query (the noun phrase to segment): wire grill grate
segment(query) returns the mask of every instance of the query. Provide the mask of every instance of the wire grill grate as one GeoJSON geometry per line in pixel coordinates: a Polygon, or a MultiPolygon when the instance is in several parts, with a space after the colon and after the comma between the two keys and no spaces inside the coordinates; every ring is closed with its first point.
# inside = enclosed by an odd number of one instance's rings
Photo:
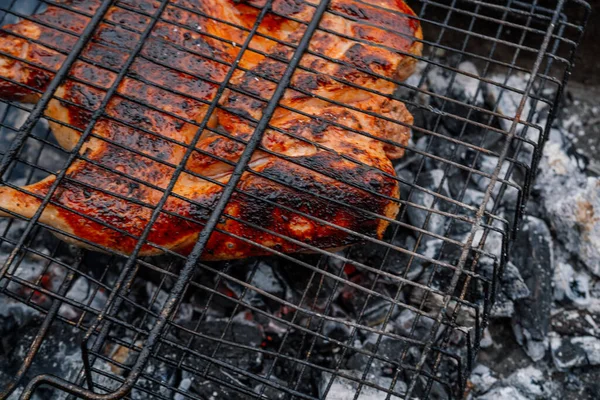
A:
{"type": "MultiPolygon", "coordinates": [[[[233,195],[253,196],[237,184],[244,171],[268,179],[275,179],[248,167],[252,154],[259,150],[296,163],[260,144],[267,128],[303,141],[309,140],[270,123],[277,106],[311,118],[315,117],[279,103],[285,91],[291,89],[329,103],[335,101],[304,90],[290,81],[294,71],[318,73],[300,62],[305,54],[337,64],[345,63],[309,48],[310,37],[317,31],[340,35],[319,25],[324,13],[369,24],[333,9],[330,1],[296,2],[313,7],[310,22],[283,16],[304,26],[304,36],[297,44],[281,43],[295,50],[290,59],[252,48],[252,38],[278,39],[257,31],[266,15],[277,15],[272,1],[246,3],[261,10],[252,30],[203,14],[186,1],[11,1],[0,3],[1,26],[24,19],[69,36],[73,43],[56,43],[54,49],[66,58],[36,105],[1,102],[0,140],[2,185],[17,189],[56,173],[58,178],[51,191],[70,179],[64,171],[77,160],[97,162],[79,151],[86,140],[95,139],[166,165],[175,171],[167,188],[152,187],[162,193],[142,234],[128,257],[40,222],[41,210],[30,218],[3,219],[0,228],[0,292],[3,299],[15,299],[36,312],[34,331],[3,394],[7,396],[20,384],[26,385],[21,397],[30,398],[47,385],[81,398],[209,398],[214,392],[225,398],[332,398],[341,387],[351,387],[356,399],[373,392],[382,399],[413,398],[461,397],[495,296],[498,279],[506,262],[510,239],[519,223],[546,136],[564,86],[589,11],[586,2],[560,0],[543,2],[455,0],[409,2],[424,30],[423,53],[419,59],[419,73],[398,85],[393,96],[334,76],[330,78],[380,96],[402,100],[414,116],[413,139],[407,146],[379,138],[406,151],[390,178],[400,182],[401,192],[399,215],[395,220],[371,212],[370,217],[390,220],[390,227],[382,240],[337,226],[366,242],[334,253],[296,240],[298,245],[315,254],[288,254],[262,246],[271,256],[237,261],[209,263],[199,260],[212,233],[217,231],[258,247],[251,239],[220,230],[217,226],[224,216],[280,238],[255,222],[224,214],[227,203],[233,195]],[[152,222],[169,211],[162,209],[176,182],[189,157],[204,130],[226,137],[244,147],[238,163],[204,153],[232,166],[234,173],[227,184],[199,176],[224,187],[219,201],[209,207],[207,223],[188,257],[147,241],[152,222]],[[226,69],[223,81],[200,78],[219,88],[209,101],[147,79],[134,72],[133,64],[142,59],[168,70],[193,76],[193,72],[142,54],[143,47],[160,24],[184,31],[196,31],[198,27],[165,16],[170,9],[231,26],[243,32],[237,59],[228,62],[200,51],[195,53],[226,69]],[[194,127],[196,134],[190,144],[167,139],[186,150],[179,166],[94,133],[97,122],[103,117],[154,136],[157,132],[105,112],[110,100],[116,97],[194,127]],[[116,77],[111,84],[80,79],[73,72],[77,61],[93,62],[81,55],[101,23],[121,29],[137,36],[123,65],[100,65],[116,77]],[[87,109],[92,121],[83,129],[43,115],[66,79],[107,92],[97,109],[87,109]],[[226,89],[267,105],[260,119],[243,116],[254,132],[247,142],[210,127],[209,118],[226,89]],[[288,64],[281,80],[260,76],[277,87],[268,99],[229,84],[234,72],[247,72],[238,63],[247,50],[288,64]],[[117,87],[126,78],[207,107],[206,117],[200,122],[158,107],[142,97],[123,93],[117,87]],[[68,378],[34,370],[40,353],[51,352],[56,331],[81,345],[79,372],[68,378]],[[88,20],[80,34],[32,16],[51,6],[88,20]],[[72,151],[65,151],[50,133],[49,123],[80,131],[82,138],[72,151]],[[73,237],[106,254],[71,247],[50,233],[73,237]],[[114,8],[140,19],[136,28],[115,17],[114,8]],[[167,253],[158,257],[140,257],[139,252],[148,244],[167,253]],[[468,201],[472,181],[481,188],[482,196],[468,201]],[[427,78],[435,73],[445,79],[438,87],[427,78]],[[514,99],[512,109],[501,106],[503,96],[514,99]],[[526,76],[524,88],[514,85],[513,77],[526,76]],[[471,88],[471,97],[456,94],[457,88],[471,88]],[[476,70],[464,70],[465,60],[474,63],[476,70]],[[84,7],[87,3],[98,6],[94,14],[84,7]]],[[[327,226],[337,225],[291,208],[297,214],[327,226]]],[[[327,120],[349,132],[374,137],[367,132],[327,120]]],[[[405,126],[374,111],[355,109],[359,112],[405,126]]],[[[152,188],[149,183],[116,170],[115,174],[152,188]]],[[[262,204],[286,208],[271,198],[255,198],[262,204]]],[[[176,51],[194,53],[193,49],[171,42],[176,51]]],[[[55,203],[50,194],[39,198],[44,206],[55,203]]],[[[357,4],[385,9],[366,0],[351,0],[357,4]]],[[[365,69],[361,71],[387,81],[394,80],[365,69]]],[[[16,57],[0,46],[0,57],[16,57]]],[[[47,68],[29,60],[19,60],[41,69],[47,68]]],[[[342,199],[325,199],[350,208],[342,199]]],[[[62,98],[61,102],[82,108],[80,104],[62,98]]],[[[20,37],[50,48],[48,43],[20,37]]],[[[278,179],[278,184],[294,187],[292,183],[278,179]]],[[[19,36],[0,27],[0,33],[19,36]]],[[[325,145],[310,143],[326,151],[325,145]]]]}

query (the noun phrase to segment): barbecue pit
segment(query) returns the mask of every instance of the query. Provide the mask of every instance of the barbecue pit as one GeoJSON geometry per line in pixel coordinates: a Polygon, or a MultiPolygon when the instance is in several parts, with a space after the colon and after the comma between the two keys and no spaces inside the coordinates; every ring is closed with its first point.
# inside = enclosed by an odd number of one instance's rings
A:
{"type": "MultiPolygon", "coordinates": [[[[365,237],[364,243],[335,252],[310,248],[315,254],[283,254],[226,262],[199,262],[204,246],[224,208],[214,207],[207,227],[190,256],[131,257],[84,250],[59,241],[36,217],[29,220],[0,220],[2,260],[0,289],[6,315],[3,324],[4,349],[11,349],[10,366],[0,376],[4,396],[17,392],[23,398],[72,395],[87,398],[191,398],[346,399],[349,392],[355,398],[461,398],[498,291],[499,280],[508,264],[510,243],[520,223],[545,142],[589,11],[584,1],[521,2],[508,0],[490,3],[473,0],[435,1],[409,1],[424,29],[423,49],[415,75],[400,83],[394,97],[403,101],[415,116],[412,139],[395,168],[401,187],[400,212],[383,240],[365,237]],[[568,20],[563,13],[566,7],[580,9],[580,19],[568,20]]],[[[36,106],[3,102],[0,137],[2,185],[23,186],[63,169],[78,156],[61,150],[52,136],[42,110],[54,94],[49,90],[36,106]]],[[[53,82],[57,85],[65,78],[109,6],[115,4],[158,22],[165,7],[186,7],[164,0],[154,10],[140,11],[118,1],[103,1],[53,82]]],[[[70,2],[11,1],[2,3],[2,26],[43,11],[45,4],[72,9],[70,2]]],[[[320,16],[330,11],[328,1],[319,2],[306,34],[317,30],[320,16]]],[[[225,197],[240,189],[228,184],[225,197]]],[[[248,149],[258,145],[258,137],[247,144],[248,149]]],[[[307,53],[307,41],[296,51],[307,53]]],[[[130,57],[138,57],[141,41],[130,57]]],[[[274,98],[287,88],[280,84],[274,98]]],[[[269,12],[272,2],[267,0],[264,13],[269,12]]],[[[195,29],[182,24],[174,29],[195,29]]],[[[123,76],[136,77],[123,69],[123,76]]]]}

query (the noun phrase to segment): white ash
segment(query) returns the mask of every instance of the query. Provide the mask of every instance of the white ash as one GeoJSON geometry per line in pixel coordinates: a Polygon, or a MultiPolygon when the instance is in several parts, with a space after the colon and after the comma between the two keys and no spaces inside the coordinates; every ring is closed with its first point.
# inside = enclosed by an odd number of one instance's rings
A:
{"type": "Polygon", "coordinates": [[[480,393],[484,393],[488,391],[498,380],[493,371],[486,366],[481,364],[477,364],[473,370],[470,379],[470,381],[473,386],[473,390],[475,394],[480,393]]]}
{"type": "Polygon", "coordinates": [[[517,389],[513,387],[509,386],[503,386],[501,387],[497,387],[482,395],[474,398],[474,399],[479,400],[531,400],[524,395],[517,389]]]}
{"type": "MultiPolygon", "coordinates": [[[[323,372],[319,391],[321,398],[328,400],[339,400],[356,399],[355,395],[359,385],[357,381],[362,379],[362,372],[351,370],[342,370],[339,372],[353,377],[349,379],[338,376],[334,378],[328,392],[327,387],[332,377],[331,373],[323,372]]],[[[392,378],[378,377],[373,374],[367,374],[366,381],[383,388],[390,389],[399,396],[389,395],[389,393],[371,386],[363,385],[360,394],[357,399],[360,400],[383,400],[387,399],[394,400],[400,400],[402,394],[406,392],[407,388],[405,383],[401,381],[396,381],[393,388],[391,388],[393,382],[392,378]]]]}
{"type": "MultiPolygon", "coordinates": [[[[471,379],[474,388],[469,398],[476,400],[507,399],[595,399],[598,392],[593,389],[599,379],[600,351],[599,327],[600,315],[600,247],[600,180],[581,169],[584,165],[573,150],[572,136],[567,133],[568,128],[577,125],[578,117],[572,115],[569,119],[557,122],[551,131],[540,164],[540,168],[528,210],[538,217],[536,224],[531,225],[526,218],[521,236],[533,241],[537,234],[529,229],[539,226],[542,219],[552,232],[544,233],[538,241],[549,243],[552,250],[549,254],[540,256],[538,246],[531,253],[518,237],[508,255],[513,264],[509,263],[506,272],[510,275],[514,266],[521,273],[524,264],[513,260],[531,258],[538,261],[540,270],[550,272],[552,286],[549,294],[536,283],[525,279],[531,296],[549,300],[552,307],[535,317],[553,321],[546,333],[540,329],[533,338],[531,328],[539,325],[528,320],[536,313],[517,315],[513,307],[525,297],[513,302],[505,290],[520,280],[503,279],[497,301],[492,311],[492,318],[512,316],[513,333],[530,358],[524,357],[518,352],[509,352],[496,362],[484,361],[485,368],[474,370],[471,379]],[[482,381],[482,375],[498,379],[491,386],[482,381]],[[525,367],[513,372],[505,366],[517,364],[525,367]],[[549,357],[544,357],[549,348],[549,357]]],[[[510,346],[505,336],[491,331],[490,338],[484,337],[485,346],[479,353],[485,359],[485,353],[495,354],[496,349],[510,346]]],[[[537,130],[527,129],[527,136],[537,142],[537,130]]],[[[496,319],[496,324],[506,324],[506,319],[496,319]]],[[[493,158],[483,163],[495,166],[493,158]]],[[[509,113],[505,104],[503,113],[509,113]]],[[[538,121],[541,127],[545,121],[538,121]]]]}
{"type": "Polygon", "coordinates": [[[556,334],[552,334],[550,342],[552,358],[556,366],[559,370],[566,370],[574,367],[591,366],[596,366],[600,365],[600,339],[593,336],[567,337],[561,337],[556,334]]]}
{"type": "Polygon", "coordinates": [[[559,129],[555,129],[550,136],[549,140],[544,149],[544,155],[540,163],[540,171],[535,188],[540,191],[543,206],[556,233],[557,237],[571,253],[580,259],[594,275],[600,276],[600,177],[590,177],[580,170],[576,160],[564,151],[564,137],[559,129]]]}
{"type": "Polygon", "coordinates": [[[498,379],[494,377],[493,372],[486,367],[481,365],[473,370],[474,375],[471,381],[474,387],[475,395],[470,397],[474,400],[494,400],[525,399],[529,400],[536,399],[558,399],[555,395],[555,383],[547,379],[543,372],[532,366],[519,369],[504,379],[498,379]]]}
{"type": "Polygon", "coordinates": [[[592,300],[589,291],[590,277],[585,271],[575,272],[574,268],[569,264],[565,262],[558,262],[554,270],[553,283],[554,300],[560,302],[567,301],[571,302],[578,307],[584,307],[589,306],[592,300]]]}

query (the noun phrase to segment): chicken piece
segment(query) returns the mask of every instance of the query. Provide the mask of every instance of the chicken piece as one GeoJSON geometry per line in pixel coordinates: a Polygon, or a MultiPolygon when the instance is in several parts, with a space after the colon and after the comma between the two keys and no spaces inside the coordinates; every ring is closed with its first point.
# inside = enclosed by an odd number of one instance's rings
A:
{"type": "MultiPolygon", "coordinates": [[[[130,254],[205,117],[207,124],[139,254],[156,255],[169,251],[188,255],[217,201],[281,77],[314,12],[316,0],[305,2],[276,0],[259,27],[213,114],[207,116],[208,109],[264,4],[264,0],[232,1],[173,0],[166,8],[134,62],[79,151],[40,217],[41,222],[57,229],[64,240],[94,249],[130,254]]],[[[269,254],[269,248],[286,253],[306,251],[305,245],[326,249],[338,248],[362,241],[360,234],[380,239],[398,210],[399,187],[391,160],[402,156],[409,137],[412,117],[403,104],[388,97],[395,88],[393,81],[406,78],[414,71],[415,57],[421,54],[421,28],[412,11],[400,0],[333,0],[301,62],[245,172],[202,256],[204,260],[222,260],[269,254]]],[[[158,2],[150,0],[121,0],[111,8],[44,112],[56,122],[49,122],[59,145],[72,151],[89,123],[93,112],[99,109],[110,86],[149,22],[158,2]]],[[[0,75],[0,98],[32,103],[39,99],[90,19],[82,13],[95,13],[100,0],[63,0],[63,7],[49,6],[45,12],[3,28],[0,37],[0,75]]],[[[18,190],[5,186],[0,188],[2,216],[31,218],[57,178],[53,175],[18,190]]]]}

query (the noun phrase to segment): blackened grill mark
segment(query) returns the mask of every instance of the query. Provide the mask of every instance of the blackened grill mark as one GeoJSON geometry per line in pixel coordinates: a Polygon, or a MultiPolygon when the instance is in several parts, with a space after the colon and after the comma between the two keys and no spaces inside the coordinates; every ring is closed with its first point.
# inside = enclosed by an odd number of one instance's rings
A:
{"type": "MultiPolygon", "coordinates": [[[[330,8],[341,13],[349,16],[368,21],[374,25],[385,27],[398,31],[400,28],[404,34],[413,35],[420,25],[416,19],[403,16],[391,11],[387,11],[363,4],[358,5],[350,0],[337,0],[330,3],[330,8]]],[[[395,1],[400,13],[413,16],[416,14],[402,1],[395,1]]]]}
{"type": "Polygon", "coordinates": [[[184,70],[185,72],[203,79],[209,79],[213,81],[220,82],[223,80],[227,72],[228,67],[215,61],[209,60],[200,56],[181,51],[169,44],[155,38],[149,38],[142,49],[142,55],[175,68],[184,70]]]}
{"type": "Polygon", "coordinates": [[[70,75],[82,80],[102,87],[108,89],[113,82],[115,78],[115,74],[109,71],[87,63],[80,61],[76,61],[73,66],[70,75]]]}
{"type": "Polygon", "coordinates": [[[268,59],[263,61],[254,69],[255,73],[261,76],[275,80],[279,80],[283,75],[286,66],[282,63],[275,60],[268,59]]]}
{"type": "Polygon", "coordinates": [[[212,100],[219,86],[188,74],[185,74],[142,59],[137,59],[133,64],[131,68],[131,72],[149,81],[166,87],[175,89],[196,99],[200,99],[208,101],[212,100]]]}
{"type": "Polygon", "coordinates": [[[360,44],[355,44],[345,52],[345,58],[356,67],[364,69],[377,73],[377,67],[380,67],[384,69],[388,69],[392,68],[392,65],[388,59],[382,56],[380,56],[371,50],[360,44]]]}
{"type": "Polygon", "coordinates": [[[288,16],[292,16],[301,12],[307,7],[305,0],[282,0],[274,2],[274,10],[281,14],[288,16]]]}
{"type": "Polygon", "coordinates": [[[109,12],[106,19],[108,20],[136,30],[139,32],[142,32],[150,21],[149,17],[117,7],[112,7],[109,12]]]}
{"type": "Polygon", "coordinates": [[[91,18],[89,18],[77,13],[52,6],[48,6],[47,10],[44,13],[31,15],[31,18],[49,25],[66,30],[71,31],[76,34],[81,34],[91,18]]]}
{"type": "Polygon", "coordinates": [[[120,68],[126,61],[129,53],[97,43],[90,42],[85,48],[82,53],[82,56],[95,62],[102,66],[114,69],[120,68]]]}
{"type": "Polygon", "coordinates": [[[94,40],[100,43],[114,46],[118,48],[133,49],[140,39],[140,35],[116,26],[101,24],[94,35],[94,40]]]}

